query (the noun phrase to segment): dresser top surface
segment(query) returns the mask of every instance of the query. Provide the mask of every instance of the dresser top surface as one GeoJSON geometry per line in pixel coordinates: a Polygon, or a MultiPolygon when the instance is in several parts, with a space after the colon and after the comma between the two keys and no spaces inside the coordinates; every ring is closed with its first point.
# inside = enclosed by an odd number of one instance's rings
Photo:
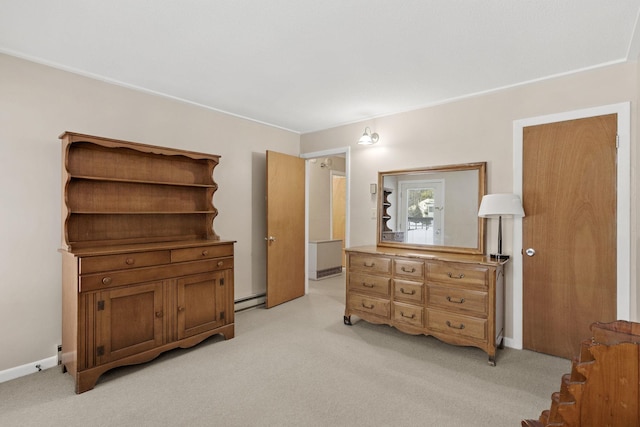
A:
{"type": "Polygon", "coordinates": [[[380,255],[396,256],[412,258],[418,258],[424,260],[431,260],[477,264],[496,266],[506,264],[508,260],[495,261],[485,255],[467,254],[460,254],[444,252],[430,251],[423,251],[412,249],[407,249],[369,245],[365,246],[350,247],[345,249],[346,252],[380,255]]]}

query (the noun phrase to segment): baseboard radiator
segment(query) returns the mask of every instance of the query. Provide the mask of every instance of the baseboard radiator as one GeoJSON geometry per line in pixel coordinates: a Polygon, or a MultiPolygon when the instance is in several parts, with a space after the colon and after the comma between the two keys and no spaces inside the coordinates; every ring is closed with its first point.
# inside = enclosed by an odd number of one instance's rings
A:
{"type": "Polygon", "coordinates": [[[309,279],[316,280],[335,276],[342,273],[342,240],[320,240],[309,242],[309,279]]]}

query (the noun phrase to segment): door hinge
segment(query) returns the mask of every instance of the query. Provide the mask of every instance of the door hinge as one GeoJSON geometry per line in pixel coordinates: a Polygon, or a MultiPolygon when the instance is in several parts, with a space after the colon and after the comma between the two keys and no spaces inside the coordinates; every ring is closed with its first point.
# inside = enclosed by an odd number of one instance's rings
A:
{"type": "Polygon", "coordinates": [[[225,312],[223,311],[221,312],[220,313],[220,319],[223,320],[225,319],[225,312]]]}
{"type": "Polygon", "coordinates": [[[105,309],[105,304],[104,300],[101,300],[97,302],[97,311],[101,311],[105,309]]]}
{"type": "Polygon", "coordinates": [[[220,286],[224,286],[224,278],[220,278],[220,286]]]}
{"type": "Polygon", "coordinates": [[[98,346],[96,349],[96,355],[100,357],[103,356],[104,356],[104,346],[98,346]]]}

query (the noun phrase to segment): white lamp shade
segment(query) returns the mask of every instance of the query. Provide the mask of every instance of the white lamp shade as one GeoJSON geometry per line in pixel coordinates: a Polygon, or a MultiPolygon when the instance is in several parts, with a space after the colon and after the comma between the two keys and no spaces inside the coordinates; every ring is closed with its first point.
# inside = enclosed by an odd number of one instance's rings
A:
{"type": "Polygon", "coordinates": [[[491,194],[485,195],[482,199],[478,213],[478,216],[487,218],[503,216],[525,217],[525,216],[520,197],[514,194],[507,193],[503,194],[491,194]]]}
{"type": "Polygon", "coordinates": [[[359,139],[358,144],[365,145],[369,145],[373,144],[373,142],[371,136],[365,134],[359,139]]]}

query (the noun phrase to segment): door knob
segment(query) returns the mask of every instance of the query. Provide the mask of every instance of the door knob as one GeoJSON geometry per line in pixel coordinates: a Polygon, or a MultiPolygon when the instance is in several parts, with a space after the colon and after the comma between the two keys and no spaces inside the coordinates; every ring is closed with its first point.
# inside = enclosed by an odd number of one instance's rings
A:
{"type": "Polygon", "coordinates": [[[527,255],[531,257],[535,255],[536,252],[535,249],[531,248],[527,248],[525,252],[526,254],[527,255]]]}
{"type": "Polygon", "coordinates": [[[267,241],[272,242],[276,240],[277,239],[273,236],[269,236],[268,239],[266,236],[265,239],[267,241]]]}

